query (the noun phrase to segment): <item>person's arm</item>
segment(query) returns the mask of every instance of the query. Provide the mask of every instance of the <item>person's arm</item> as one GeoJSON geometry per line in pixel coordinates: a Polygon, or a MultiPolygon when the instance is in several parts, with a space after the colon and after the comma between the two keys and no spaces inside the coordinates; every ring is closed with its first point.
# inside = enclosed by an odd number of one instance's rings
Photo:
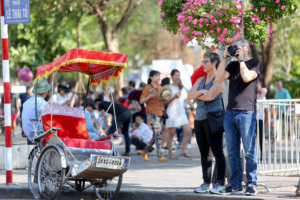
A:
{"type": "Polygon", "coordinates": [[[260,82],[258,82],[258,88],[257,89],[258,93],[262,94],[262,87],[260,82]]]}
{"type": "Polygon", "coordinates": [[[291,99],[291,96],[288,90],[286,90],[286,99],[291,99]]]}
{"type": "MultiPolygon", "coordinates": [[[[240,62],[240,73],[242,78],[245,83],[248,83],[252,81],[256,78],[258,77],[258,72],[257,72],[253,70],[249,70],[247,67],[245,62],[240,62]]],[[[240,49],[242,48],[239,48],[236,53],[237,54],[239,55],[239,59],[242,60],[244,60],[244,52],[240,49]]]]}
{"type": "Polygon", "coordinates": [[[189,100],[193,100],[197,98],[204,93],[200,91],[197,91],[198,88],[203,78],[204,77],[200,77],[195,83],[192,87],[188,93],[187,98],[189,100]]]}
{"type": "Polygon", "coordinates": [[[18,116],[20,116],[20,106],[18,100],[15,101],[17,110],[18,116]]]}
{"type": "Polygon", "coordinates": [[[230,77],[230,73],[229,72],[225,70],[227,61],[230,56],[231,56],[229,52],[227,51],[228,47],[227,45],[225,48],[225,49],[222,62],[219,64],[216,75],[216,82],[222,82],[229,78],[230,77]]]}
{"type": "Polygon", "coordinates": [[[155,91],[154,90],[151,94],[148,90],[144,90],[146,89],[145,87],[140,98],[140,104],[143,104],[150,100],[152,98],[157,96],[155,95],[157,95],[155,91]]]}
{"type": "Polygon", "coordinates": [[[186,103],[189,105],[191,110],[195,110],[196,109],[191,101],[187,99],[185,99],[186,103]]]}
{"type": "Polygon", "coordinates": [[[97,129],[93,126],[92,117],[91,119],[91,114],[86,110],[85,109],[85,114],[86,126],[87,130],[93,132],[97,133],[97,129]]]}
{"type": "Polygon", "coordinates": [[[171,98],[170,99],[163,102],[165,106],[169,105],[170,103],[181,96],[181,92],[180,92],[176,94],[175,95],[175,96],[171,98]]]}
{"type": "Polygon", "coordinates": [[[212,87],[208,90],[199,90],[203,92],[203,95],[199,96],[198,99],[205,101],[210,101],[214,100],[216,96],[220,93],[223,93],[225,88],[225,84],[223,80],[223,82],[217,82],[217,81],[213,83],[212,87]]]}
{"type": "Polygon", "coordinates": [[[102,108],[101,113],[103,117],[103,120],[107,129],[109,128],[108,123],[108,122],[104,108],[103,110],[102,108]]]}

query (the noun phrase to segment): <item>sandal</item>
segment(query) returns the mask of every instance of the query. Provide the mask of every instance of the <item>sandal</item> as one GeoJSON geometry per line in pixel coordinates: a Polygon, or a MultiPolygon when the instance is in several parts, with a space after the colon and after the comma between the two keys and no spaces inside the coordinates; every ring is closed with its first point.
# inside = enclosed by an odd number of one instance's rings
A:
{"type": "Polygon", "coordinates": [[[177,160],[179,158],[177,156],[173,155],[172,155],[168,157],[170,160],[177,160]]]}
{"type": "Polygon", "coordinates": [[[192,158],[192,156],[188,154],[186,152],[181,154],[179,155],[181,156],[189,158],[192,158]]]}

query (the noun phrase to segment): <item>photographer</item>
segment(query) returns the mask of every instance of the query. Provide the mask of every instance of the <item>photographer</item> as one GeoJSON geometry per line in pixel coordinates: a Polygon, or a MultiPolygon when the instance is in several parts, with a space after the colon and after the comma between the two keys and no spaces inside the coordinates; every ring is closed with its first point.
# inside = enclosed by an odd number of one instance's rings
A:
{"type": "Polygon", "coordinates": [[[233,41],[230,47],[225,47],[224,57],[217,70],[216,81],[221,82],[227,79],[230,79],[229,89],[228,104],[224,119],[224,125],[227,147],[232,174],[230,181],[231,185],[221,192],[221,194],[243,194],[243,188],[242,184],[243,178],[243,174],[240,150],[240,138],[242,138],[243,145],[246,158],[246,173],[248,182],[247,183],[246,195],[256,195],[257,191],[256,187],[257,183],[257,179],[256,175],[257,169],[257,161],[255,137],[256,119],[256,110],[257,88],[259,80],[258,77],[261,73],[262,67],[262,62],[258,60],[252,59],[248,56],[249,45],[248,41],[242,38],[240,38],[233,41]],[[239,61],[233,61],[226,66],[227,59],[231,56],[233,56],[239,61]]]}

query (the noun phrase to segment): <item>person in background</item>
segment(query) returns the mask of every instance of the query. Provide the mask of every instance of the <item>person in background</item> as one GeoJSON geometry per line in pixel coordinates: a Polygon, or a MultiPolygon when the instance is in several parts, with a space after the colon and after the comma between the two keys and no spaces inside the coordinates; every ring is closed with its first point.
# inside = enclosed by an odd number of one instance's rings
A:
{"type": "Polygon", "coordinates": [[[130,105],[131,102],[133,101],[137,101],[140,105],[141,107],[141,111],[134,114],[133,115],[132,122],[135,122],[136,116],[141,116],[146,124],[147,124],[147,120],[146,111],[144,104],[140,104],[140,99],[141,95],[143,90],[146,85],[146,83],[142,82],[141,82],[138,89],[131,92],[130,93],[127,99],[126,98],[126,103],[130,105]]]}
{"type": "MultiPolygon", "coordinates": [[[[288,90],[287,89],[283,87],[283,83],[282,80],[278,80],[276,83],[276,86],[277,88],[275,92],[275,99],[291,99],[291,96],[288,90]]],[[[281,108],[280,112],[282,116],[282,121],[287,121],[288,123],[289,128],[290,126],[290,118],[285,114],[285,110],[288,110],[288,105],[286,106],[281,106],[281,108]]],[[[278,136],[277,141],[279,141],[279,137],[278,136]]],[[[283,101],[282,103],[284,103],[283,101]]],[[[287,102],[286,104],[288,104],[287,102]]]]}
{"type": "Polygon", "coordinates": [[[114,121],[113,121],[111,126],[106,132],[107,136],[115,133],[120,127],[121,126],[123,126],[122,131],[123,134],[125,139],[125,152],[121,155],[130,155],[130,141],[129,130],[132,117],[132,115],[129,109],[118,103],[114,103],[114,107],[112,104],[111,106],[111,102],[104,101],[103,99],[99,99],[96,101],[99,101],[98,107],[98,111],[100,111],[102,116],[104,117],[104,122],[106,127],[109,127],[106,112],[114,116],[114,121]]]}
{"type": "Polygon", "coordinates": [[[188,94],[188,99],[197,101],[197,105],[195,121],[194,125],[196,138],[199,150],[200,149],[203,178],[204,183],[199,187],[194,190],[194,192],[199,193],[204,193],[209,192],[214,194],[218,194],[226,188],[225,183],[226,162],[223,150],[223,133],[212,134],[207,117],[207,112],[216,112],[224,110],[222,100],[223,102],[224,82],[219,83],[215,81],[217,69],[219,65],[220,61],[219,55],[213,52],[207,52],[203,55],[203,59],[202,63],[204,67],[204,70],[207,74],[207,76],[198,78],[188,94]],[[216,160],[217,174],[217,182],[213,188],[211,183],[212,169],[212,157],[211,150],[214,155],[216,160]]]}
{"type": "Polygon", "coordinates": [[[71,105],[73,100],[74,101],[74,105],[73,106],[75,107],[79,107],[79,98],[78,94],[75,93],[75,90],[73,86],[70,90],[69,94],[68,92],[67,95],[68,99],[72,101],[70,103],[71,105]]]}
{"type": "MultiPolygon", "coordinates": [[[[11,102],[11,119],[12,137],[15,137],[17,133],[16,134],[17,128],[17,120],[20,115],[20,105],[18,101],[18,96],[16,94],[12,93],[10,94],[11,102]]],[[[2,110],[5,111],[4,108],[4,95],[2,95],[2,99],[1,102],[3,102],[1,106],[2,106],[2,110]]]]}
{"type": "MultiPolygon", "coordinates": [[[[137,150],[142,150],[146,147],[148,142],[152,139],[153,135],[153,133],[152,131],[147,124],[145,124],[143,119],[142,116],[138,115],[137,114],[135,121],[132,125],[131,144],[135,145],[137,150]]],[[[154,148],[152,147],[149,148],[148,152],[152,152],[154,148]]]]}
{"type": "Polygon", "coordinates": [[[140,100],[140,104],[142,104],[146,103],[146,108],[147,120],[154,134],[153,137],[148,143],[145,149],[139,153],[143,156],[143,157],[145,161],[149,161],[149,159],[147,155],[148,153],[149,148],[156,142],[156,146],[158,158],[159,158],[158,161],[163,162],[168,161],[163,155],[161,149],[162,128],[161,119],[162,115],[163,117],[163,113],[164,107],[163,109],[162,101],[158,100],[157,95],[158,90],[162,87],[159,85],[160,77],[160,72],[153,70],[152,70],[149,75],[148,84],[143,90],[140,100]]]}
{"type": "MultiPolygon", "coordinates": [[[[259,120],[259,127],[258,131],[256,128],[256,135],[257,135],[259,131],[259,142],[261,155],[260,160],[262,160],[263,146],[262,141],[263,143],[263,134],[264,136],[263,129],[263,119],[264,115],[263,104],[259,104],[259,112],[257,113],[257,117],[259,120]]],[[[259,79],[260,80],[258,84],[257,95],[257,100],[264,100],[266,99],[267,89],[265,85],[264,78],[265,77],[261,75],[259,79]]]]}
{"type": "Polygon", "coordinates": [[[90,90],[89,90],[87,98],[90,98],[94,100],[95,98],[94,91],[90,90]]]}
{"type": "MultiPolygon", "coordinates": [[[[21,119],[22,117],[23,106],[26,101],[31,98],[31,87],[29,86],[26,87],[26,91],[25,93],[21,93],[19,96],[19,97],[21,101],[20,114],[21,119]]],[[[25,137],[26,137],[26,136],[23,130],[22,131],[22,136],[25,137]]],[[[22,127],[22,119],[21,122],[20,126],[22,127]]]]}
{"type": "Polygon", "coordinates": [[[128,97],[128,89],[125,87],[124,87],[121,89],[123,97],[119,97],[119,103],[123,105],[124,107],[129,108],[130,107],[130,103],[129,105],[126,101],[128,97]],[[124,99],[122,98],[125,97],[127,98],[124,99]]]}
{"type": "Polygon", "coordinates": [[[127,89],[126,87],[127,91],[125,95],[122,89],[123,95],[122,97],[121,98],[120,96],[118,100],[123,102],[124,101],[126,100],[131,92],[135,90],[135,82],[134,81],[130,81],[129,80],[128,85],[127,89]]]}
{"type": "MultiPolygon", "coordinates": [[[[33,96],[25,102],[23,106],[22,123],[22,128],[24,132],[27,137],[27,141],[29,145],[30,144],[35,135],[35,131],[32,123],[29,119],[39,119],[44,107],[47,103],[48,102],[44,100],[48,94],[48,93],[52,88],[50,84],[44,79],[40,80],[42,81],[37,81],[34,85],[34,87],[32,91],[35,95],[33,96]],[[35,99],[37,99],[37,117],[36,114],[35,99]]],[[[38,128],[38,133],[42,133],[44,132],[42,123],[40,120],[38,128]]],[[[37,126],[37,122],[35,122],[35,126],[37,126]]]]}
{"type": "MultiPolygon", "coordinates": [[[[109,127],[106,127],[105,122],[104,124],[104,119],[101,112],[100,112],[96,109],[98,113],[97,122],[96,120],[96,125],[99,131],[99,128],[103,134],[104,133],[108,130],[109,127]]],[[[95,107],[98,108],[99,103],[100,105],[101,99],[105,98],[103,96],[103,94],[99,94],[99,99],[98,97],[95,101],[95,107]]],[[[107,119],[109,118],[109,114],[107,112],[105,115],[107,119]]]]}
{"type": "MultiPolygon", "coordinates": [[[[168,150],[167,145],[168,129],[165,127],[166,119],[163,119],[162,122],[162,130],[163,128],[162,137],[162,148],[163,152],[167,152],[168,150]]],[[[166,77],[161,80],[161,87],[165,86],[166,85],[170,85],[170,78],[166,77]]],[[[167,110],[168,106],[164,104],[163,104],[165,112],[167,110]]],[[[174,152],[177,150],[173,150],[174,152]]]]}
{"type": "Polygon", "coordinates": [[[262,69],[262,62],[259,60],[251,59],[249,55],[249,42],[241,37],[232,41],[231,45],[237,45],[237,50],[235,53],[235,57],[237,61],[232,61],[226,67],[226,62],[231,55],[228,51],[228,47],[225,47],[224,58],[217,69],[216,82],[222,82],[228,79],[230,80],[229,87],[228,104],[224,118],[224,125],[229,161],[232,173],[230,180],[230,185],[226,189],[221,191],[221,194],[227,195],[230,194],[243,194],[243,187],[242,183],[243,179],[243,173],[241,156],[240,151],[240,145],[242,140],[246,161],[246,171],[247,181],[245,194],[249,196],[253,196],[257,195],[257,160],[255,136],[256,122],[256,109],[258,77],[260,76],[262,69]]]}
{"type": "Polygon", "coordinates": [[[181,82],[180,77],[180,73],[177,69],[173,69],[171,72],[171,77],[173,82],[170,86],[172,94],[171,98],[169,100],[165,101],[165,105],[169,105],[166,114],[167,112],[168,118],[166,121],[166,128],[168,128],[168,133],[169,135],[167,139],[167,144],[169,152],[169,159],[179,159],[172,152],[172,140],[176,132],[176,128],[179,127],[183,130],[184,134],[183,142],[181,150],[180,156],[191,158],[192,156],[186,153],[186,147],[189,141],[191,133],[191,130],[189,124],[188,118],[185,111],[184,105],[184,101],[188,103],[192,109],[195,109],[193,105],[187,98],[187,94],[181,82]]]}
{"type": "MultiPolygon", "coordinates": [[[[269,132],[270,134],[271,144],[269,144],[271,147],[271,153],[274,153],[274,141],[275,135],[274,128],[275,126],[279,127],[279,109],[275,107],[273,106],[275,105],[271,105],[269,109],[266,109],[265,116],[265,138],[266,140],[264,141],[268,141],[269,136],[269,132]],[[275,117],[276,121],[274,121],[274,119],[275,117]],[[269,115],[269,111],[270,109],[270,113],[269,115]],[[269,120],[269,116],[270,114],[270,118],[269,120]],[[270,125],[269,123],[270,121],[270,125]],[[269,130],[270,128],[270,132],[269,130]],[[274,116],[275,115],[277,116],[274,116]]],[[[271,96],[267,99],[272,100],[275,98],[272,96],[271,96]]],[[[262,146],[263,144],[261,141],[261,152],[263,152],[262,150],[262,146]]],[[[264,154],[261,154],[261,162],[262,160],[262,155],[264,154]]],[[[262,142],[262,139],[260,139],[261,140],[262,142]]]]}
{"type": "Polygon", "coordinates": [[[57,93],[53,95],[52,99],[53,103],[53,105],[68,106],[70,106],[71,101],[68,96],[67,93],[70,92],[70,88],[68,84],[65,82],[63,82],[58,85],[58,91],[57,93]]]}
{"type": "Polygon", "coordinates": [[[86,107],[84,111],[85,113],[86,126],[89,136],[91,140],[97,140],[101,139],[101,134],[94,126],[94,124],[92,120],[91,113],[95,108],[95,101],[93,99],[89,98],[86,101],[86,107]]]}

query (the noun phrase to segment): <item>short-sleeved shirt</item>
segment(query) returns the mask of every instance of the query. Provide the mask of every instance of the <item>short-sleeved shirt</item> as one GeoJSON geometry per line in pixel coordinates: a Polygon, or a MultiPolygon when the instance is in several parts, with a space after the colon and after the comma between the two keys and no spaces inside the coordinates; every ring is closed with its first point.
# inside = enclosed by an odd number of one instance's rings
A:
{"type": "MultiPolygon", "coordinates": [[[[66,94],[65,96],[62,96],[58,93],[57,93],[53,95],[52,99],[53,103],[57,103],[59,105],[63,105],[61,104],[65,103],[65,101],[69,100],[69,95],[66,94]]],[[[68,106],[67,104],[63,106],[68,106]]]]}
{"type": "Polygon", "coordinates": [[[275,92],[275,99],[291,99],[291,96],[288,90],[284,88],[280,91],[277,89],[275,92]]]}
{"type": "Polygon", "coordinates": [[[21,99],[21,105],[20,110],[22,113],[23,105],[27,100],[31,98],[31,95],[27,93],[23,93],[19,95],[20,101],[21,99]]]}
{"type": "MultiPolygon", "coordinates": [[[[140,102],[140,98],[142,94],[142,90],[135,90],[130,93],[128,98],[130,101],[135,100],[138,102],[140,102]]],[[[144,104],[140,104],[141,108],[142,108],[140,112],[138,113],[145,114],[146,112],[146,110],[144,104]]]]}
{"type": "MultiPolygon", "coordinates": [[[[99,111],[104,110],[108,112],[109,114],[114,115],[113,106],[113,104],[110,108],[108,107],[110,106],[111,102],[104,101],[102,102],[98,105],[99,111]],[[107,109],[109,108],[109,110],[107,109]]],[[[122,105],[118,103],[114,103],[115,107],[115,111],[117,116],[125,112],[130,110],[128,109],[122,105]]]]}
{"type": "MultiPolygon", "coordinates": [[[[146,102],[146,113],[150,113],[159,116],[163,116],[163,111],[164,109],[160,100],[158,100],[156,96],[154,97],[153,97],[146,102]]],[[[150,94],[150,90],[153,89],[154,89],[155,92],[158,93],[158,90],[162,87],[159,85],[155,88],[153,88],[151,84],[148,84],[143,90],[141,95],[140,100],[145,98],[150,94]]]]}
{"type": "MultiPolygon", "coordinates": [[[[239,110],[252,111],[256,111],[257,90],[258,82],[259,81],[258,77],[251,81],[247,83],[244,82],[241,76],[240,69],[240,64],[238,61],[234,61],[230,63],[229,63],[225,70],[230,73],[229,81],[230,79],[229,90],[228,103],[227,110],[239,110]]],[[[249,60],[245,62],[246,66],[249,70],[255,71],[258,75],[260,75],[262,70],[262,62],[258,60],[252,59],[249,60]]]]}

